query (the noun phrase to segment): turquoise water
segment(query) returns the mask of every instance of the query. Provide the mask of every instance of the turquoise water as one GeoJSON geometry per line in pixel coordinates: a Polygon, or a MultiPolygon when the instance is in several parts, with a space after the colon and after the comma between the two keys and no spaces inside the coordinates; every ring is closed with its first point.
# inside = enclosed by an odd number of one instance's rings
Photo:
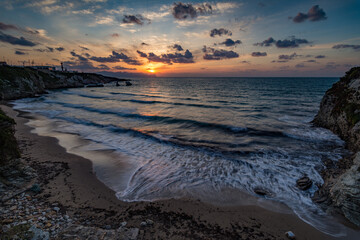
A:
{"type": "Polygon", "coordinates": [[[124,182],[124,177],[119,175],[114,167],[102,172],[99,177],[109,184],[117,193],[118,198],[126,201],[153,200],[178,197],[192,197],[220,204],[237,204],[236,191],[245,192],[255,196],[254,189],[260,187],[266,189],[271,193],[266,198],[286,204],[302,219],[323,231],[333,235],[341,235],[341,227],[326,220],[327,216],[311,201],[311,196],[317,189],[316,185],[323,182],[319,173],[323,167],[322,161],[326,159],[336,161],[346,153],[342,141],[328,130],[314,127],[310,122],[316,114],[322,97],[327,89],[339,79],[335,78],[157,78],[157,79],[135,79],[132,86],[71,89],[55,91],[36,99],[23,99],[15,102],[15,108],[40,114],[53,123],[53,131],[74,134],[95,144],[97,149],[112,150],[125,157],[127,163],[131,165],[131,172],[124,182]],[[308,191],[300,191],[296,186],[296,180],[306,174],[315,182],[308,191]]]}

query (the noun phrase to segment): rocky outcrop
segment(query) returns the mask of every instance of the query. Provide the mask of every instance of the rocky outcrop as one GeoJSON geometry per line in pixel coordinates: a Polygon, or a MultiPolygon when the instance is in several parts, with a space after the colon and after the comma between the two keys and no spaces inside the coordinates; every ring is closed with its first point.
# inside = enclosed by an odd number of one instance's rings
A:
{"type": "Polygon", "coordinates": [[[348,149],[354,152],[353,156],[342,159],[334,165],[326,163],[327,169],[322,172],[324,183],[314,195],[314,201],[319,202],[327,202],[327,204],[339,210],[345,217],[356,225],[360,226],[360,67],[353,68],[327,91],[320,104],[320,110],[313,121],[314,125],[330,129],[344,140],[348,149]]]}
{"type": "Polygon", "coordinates": [[[45,93],[47,89],[71,88],[82,87],[89,85],[103,84],[115,81],[127,81],[124,79],[119,79],[111,77],[107,77],[93,73],[77,73],[43,70],[38,70],[30,68],[16,67],[4,66],[0,66],[0,100],[9,100],[27,97],[33,97],[39,94],[45,93]]]}
{"type": "Polygon", "coordinates": [[[330,190],[330,196],[333,202],[333,204],[341,210],[345,217],[360,227],[360,152],[358,152],[354,158],[352,167],[339,177],[335,183],[330,190]]]}
{"type": "Polygon", "coordinates": [[[356,67],[348,71],[345,76],[341,78],[339,82],[335,83],[326,93],[321,102],[320,109],[313,122],[315,125],[329,129],[341,137],[346,143],[349,149],[353,151],[360,151],[360,72],[360,67],[356,67]]]}
{"type": "MultiPolygon", "coordinates": [[[[0,108],[0,167],[7,163],[10,160],[18,158],[20,155],[16,140],[14,136],[15,129],[14,131],[14,129],[15,121],[11,118],[5,115],[5,114],[0,108]]],[[[0,173],[0,178],[1,176],[1,171],[0,173]]]]}

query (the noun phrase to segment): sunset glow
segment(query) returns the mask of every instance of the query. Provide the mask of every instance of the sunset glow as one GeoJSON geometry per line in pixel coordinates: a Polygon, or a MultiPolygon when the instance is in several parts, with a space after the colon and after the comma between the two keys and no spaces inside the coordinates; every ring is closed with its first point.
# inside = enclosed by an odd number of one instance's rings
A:
{"type": "Polygon", "coordinates": [[[316,2],[310,1],[291,2],[283,0],[270,3],[266,1],[221,1],[213,2],[195,1],[187,3],[160,0],[150,1],[124,1],[102,0],[67,1],[23,0],[14,1],[4,0],[0,17],[0,58],[14,65],[51,65],[59,67],[62,61],[68,70],[95,72],[116,76],[150,77],[183,76],[227,76],[231,77],[242,76],[339,76],[356,62],[359,62],[360,41],[359,37],[360,21],[357,12],[360,4],[357,0],[337,1],[333,0],[316,2]]]}

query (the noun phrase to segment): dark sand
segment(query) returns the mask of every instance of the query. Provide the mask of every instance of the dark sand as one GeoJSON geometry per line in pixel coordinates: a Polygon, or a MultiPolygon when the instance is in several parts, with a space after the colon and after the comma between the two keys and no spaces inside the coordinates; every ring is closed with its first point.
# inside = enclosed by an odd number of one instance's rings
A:
{"type": "MultiPolygon", "coordinates": [[[[36,170],[39,176],[38,182],[42,185],[43,191],[40,197],[51,203],[55,202],[59,203],[61,210],[72,216],[76,216],[84,221],[88,221],[91,225],[101,227],[109,225],[113,228],[119,227],[120,223],[124,221],[128,222],[127,226],[140,228],[139,239],[287,239],[284,232],[291,231],[296,234],[296,239],[336,239],[319,231],[302,221],[293,213],[288,214],[270,211],[258,206],[217,207],[197,200],[188,199],[130,203],[120,201],[115,196],[115,192],[98,180],[92,170],[92,164],[89,160],[73,154],[67,153],[65,149],[59,145],[56,138],[40,136],[31,132],[31,128],[26,125],[28,118],[27,114],[15,112],[10,106],[1,105],[2,109],[10,116],[16,120],[16,134],[22,153],[23,158],[36,170]],[[140,223],[148,218],[154,221],[154,226],[141,227],[140,223]]],[[[351,231],[350,236],[342,239],[356,239],[360,232],[351,231]]]]}

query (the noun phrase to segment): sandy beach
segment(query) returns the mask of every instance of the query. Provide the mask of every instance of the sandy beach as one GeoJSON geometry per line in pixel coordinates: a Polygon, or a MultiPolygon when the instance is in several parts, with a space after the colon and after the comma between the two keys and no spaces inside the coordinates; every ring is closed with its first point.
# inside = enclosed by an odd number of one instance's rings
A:
{"type": "MultiPolygon", "coordinates": [[[[98,180],[92,169],[92,164],[89,160],[76,155],[67,153],[65,149],[58,144],[58,139],[40,136],[31,132],[31,128],[25,124],[30,120],[28,114],[15,112],[10,106],[1,105],[1,108],[16,121],[16,135],[22,152],[22,156],[37,172],[39,176],[37,180],[41,185],[43,190],[39,196],[43,201],[51,203],[58,203],[62,212],[66,212],[70,216],[77,216],[80,222],[84,222],[91,226],[118,228],[121,222],[126,221],[128,227],[140,228],[138,239],[283,239],[287,239],[284,232],[291,231],[296,234],[296,239],[336,239],[322,233],[304,222],[291,212],[285,213],[273,212],[258,206],[242,206],[220,207],[204,203],[199,200],[189,199],[175,199],[152,202],[137,202],[129,203],[118,200],[115,196],[115,192],[98,180]],[[150,219],[155,223],[150,226],[141,226],[141,222],[150,219]]],[[[352,239],[352,234],[355,240],[356,231],[352,233],[343,239],[352,239]]]]}

